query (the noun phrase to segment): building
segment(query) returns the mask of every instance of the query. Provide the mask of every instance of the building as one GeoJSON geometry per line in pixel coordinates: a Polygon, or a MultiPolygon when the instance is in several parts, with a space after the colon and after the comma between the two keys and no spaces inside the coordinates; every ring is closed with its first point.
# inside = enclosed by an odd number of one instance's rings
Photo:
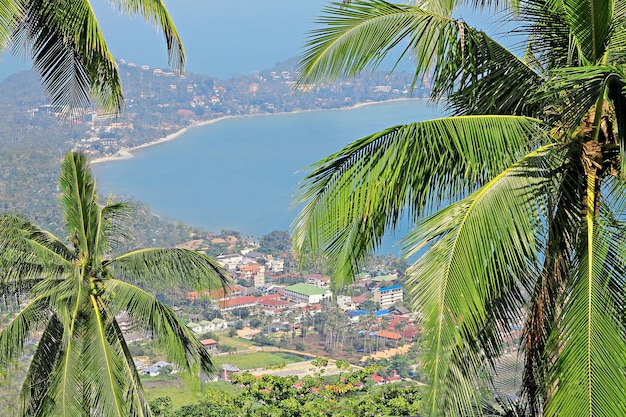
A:
{"type": "Polygon", "coordinates": [[[272,255],[267,255],[266,260],[266,268],[271,272],[275,273],[279,273],[284,271],[284,260],[281,258],[275,258],[274,259],[272,255]]]}
{"type": "Polygon", "coordinates": [[[248,295],[250,296],[245,296],[219,301],[218,305],[221,311],[225,311],[232,310],[239,308],[251,308],[256,306],[256,297],[252,295],[248,295]]]}
{"type": "Polygon", "coordinates": [[[308,304],[313,304],[322,302],[323,299],[332,299],[332,292],[327,289],[322,289],[309,284],[300,283],[284,288],[284,294],[285,298],[294,302],[300,302],[308,304]]]}
{"type": "Polygon", "coordinates": [[[255,262],[253,262],[243,265],[239,265],[236,269],[238,278],[243,279],[247,281],[253,283],[254,288],[259,288],[265,286],[265,267],[255,262]]]}
{"type": "Polygon", "coordinates": [[[216,318],[210,321],[204,320],[197,323],[192,321],[188,322],[186,326],[190,329],[196,334],[202,334],[215,331],[227,329],[228,324],[224,319],[216,318]]]}
{"type": "Polygon", "coordinates": [[[328,276],[323,275],[319,274],[309,274],[305,276],[306,280],[306,283],[314,286],[320,288],[326,289],[330,288],[330,282],[331,278],[328,276]]]}
{"type": "Polygon", "coordinates": [[[217,354],[218,350],[217,347],[217,343],[218,342],[213,339],[204,339],[200,341],[204,348],[211,354],[217,354]]]}
{"type": "Polygon", "coordinates": [[[401,285],[394,285],[394,286],[379,288],[375,288],[373,291],[373,297],[374,301],[380,304],[381,308],[385,308],[394,304],[403,302],[403,291],[401,285]]]}

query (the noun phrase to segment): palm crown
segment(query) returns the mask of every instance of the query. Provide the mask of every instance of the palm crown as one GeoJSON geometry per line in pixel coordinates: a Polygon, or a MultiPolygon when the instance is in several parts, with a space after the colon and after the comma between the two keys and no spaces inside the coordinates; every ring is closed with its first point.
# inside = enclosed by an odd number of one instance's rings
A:
{"type": "MultiPolygon", "coordinates": [[[[490,388],[492,372],[508,331],[523,323],[522,351],[524,363],[522,397],[527,415],[616,416],[626,415],[626,367],[624,253],[624,216],[626,189],[623,174],[626,130],[625,83],[626,2],[619,0],[523,0],[509,5],[517,34],[526,34],[524,53],[517,55],[484,33],[452,17],[453,2],[427,2],[411,5],[397,5],[378,0],[364,0],[329,6],[320,21],[324,26],[313,32],[300,63],[301,83],[353,75],[379,64],[393,50],[416,60],[415,81],[431,76],[433,100],[445,99],[452,116],[394,127],[360,139],[314,165],[301,186],[296,202],[305,205],[293,224],[296,246],[324,253],[334,267],[336,287],[350,282],[364,255],[373,251],[386,233],[406,215],[416,223],[404,242],[405,254],[418,256],[405,279],[415,310],[423,316],[429,384],[429,414],[470,415],[480,412],[480,388],[490,388]]],[[[475,6],[508,7],[497,2],[473,2],[475,6]]]]}
{"type": "Polygon", "coordinates": [[[140,328],[148,332],[176,366],[190,374],[214,371],[209,354],[191,332],[175,315],[172,310],[146,291],[133,284],[146,283],[155,288],[177,286],[214,287],[227,285],[229,279],[225,270],[211,258],[189,250],[156,248],[143,249],[116,256],[111,251],[126,235],[123,225],[129,208],[126,204],[109,202],[103,207],[98,206],[95,184],[84,155],[72,153],[63,160],[60,180],[69,244],[42,230],[20,217],[6,214],[0,217],[0,283],[4,293],[26,294],[28,303],[0,334],[0,365],[5,368],[20,356],[26,341],[33,333],[43,331],[21,391],[21,415],[105,416],[146,416],[151,414],[133,361],[115,316],[123,312],[140,328]]]}

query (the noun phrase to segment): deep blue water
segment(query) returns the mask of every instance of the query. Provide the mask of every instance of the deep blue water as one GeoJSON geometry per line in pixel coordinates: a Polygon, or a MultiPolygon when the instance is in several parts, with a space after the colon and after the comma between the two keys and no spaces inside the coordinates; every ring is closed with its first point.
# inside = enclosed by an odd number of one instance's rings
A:
{"type": "Polygon", "coordinates": [[[229,119],[192,129],[175,140],[135,151],[134,158],[93,165],[100,193],[131,197],[148,204],[154,212],[169,219],[202,227],[210,231],[229,229],[241,231],[243,235],[261,236],[274,230],[288,230],[298,210],[290,210],[293,195],[304,174],[302,169],[358,138],[396,124],[438,117],[441,112],[422,99],[369,105],[349,110],[335,110],[229,119]]]}

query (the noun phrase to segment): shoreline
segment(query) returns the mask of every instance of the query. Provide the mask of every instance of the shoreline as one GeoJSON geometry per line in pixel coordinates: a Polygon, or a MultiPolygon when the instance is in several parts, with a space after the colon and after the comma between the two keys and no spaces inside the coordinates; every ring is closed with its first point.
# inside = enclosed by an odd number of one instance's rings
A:
{"type": "Polygon", "coordinates": [[[129,148],[122,148],[116,154],[100,157],[89,161],[91,165],[122,160],[130,159],[134,158],[133,152],[143,148],[154,146],[171,141],[179,137],[191,129],[215,123],[229,119],[235,119],[251,117],[271,116],[297,114],[316,111],[339,110],[354,110],[365,106],[403,101],[422,100],[428,100],[420,98],[399,98],[390,100],[365,102],[356,104],[351,106],[333,109],[321,109],[299,110],[286,112],[242,115],[230,115],[218,117],[214,119],[206,120],[195,122],[164,137],[139,145],[129,148]]]}

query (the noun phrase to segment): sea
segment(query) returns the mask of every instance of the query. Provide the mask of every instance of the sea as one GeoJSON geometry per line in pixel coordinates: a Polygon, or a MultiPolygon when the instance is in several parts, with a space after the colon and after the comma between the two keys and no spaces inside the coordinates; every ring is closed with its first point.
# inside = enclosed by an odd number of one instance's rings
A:
{"type": "MultiPolygon", "coordinates": [[[[99,192],[104,195],[114,194],[123,198],[132,198],[148,204],[154,213],[163,217],[217,232],[226,229],[239,231],[244,236],[258,237],[276,230],[288,230],[298,211],[298,207],[293,207],[293,198],[309,166],[353,141],[391,126],[439,117],[442,111],[425,100],[411,99],[366,105],[346,110],[327,110],[271,115],[229,118],[206,125],[194,127],[173,140],[133,151],[132,158],[94,164],[93,169],[96,176],[99,192]]],[[[391,234],[383,244],[384,253],[397,253],[399,235],[391,234]]]]}

